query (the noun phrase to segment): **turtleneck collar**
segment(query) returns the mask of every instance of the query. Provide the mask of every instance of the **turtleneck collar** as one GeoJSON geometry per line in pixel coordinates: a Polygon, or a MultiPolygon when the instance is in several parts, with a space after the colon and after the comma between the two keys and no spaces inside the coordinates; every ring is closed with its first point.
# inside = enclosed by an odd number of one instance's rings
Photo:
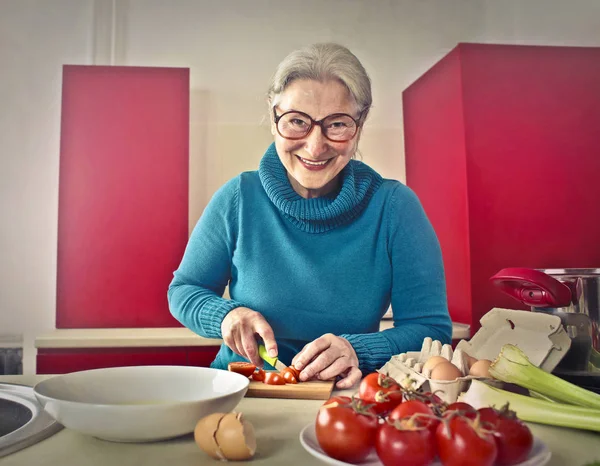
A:
{"type": "Polygon", "coordinates": [[[260,163],[258,172],[262,185],[273,204],[298,228],[309,233],[321,233],[349,223],[361,213],[367,205],[370,199],[382,183],[382,177],[372,169],[360,161],[351,160],[340,173],[341,179],[341,186],[338,191],[322,197],[306,199],[295,192],[289,181],[286,170],[279,158],[274,143],[269,146],[260,163]]]}

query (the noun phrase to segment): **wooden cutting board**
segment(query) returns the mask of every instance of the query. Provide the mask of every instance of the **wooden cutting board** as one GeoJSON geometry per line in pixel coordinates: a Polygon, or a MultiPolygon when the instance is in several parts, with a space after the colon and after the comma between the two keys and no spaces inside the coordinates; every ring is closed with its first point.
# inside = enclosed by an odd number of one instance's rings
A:
{"type": "Polygon", "coordinates": [[[245,397],[270,398],[303,399],[322,400],[326,400],[330,398],[334,386],[335,380],[329,381],[313,381],[301,382],[297,384],[275,385],[266,384],[262,382],[250,381],[249,387],[245,397]]]}

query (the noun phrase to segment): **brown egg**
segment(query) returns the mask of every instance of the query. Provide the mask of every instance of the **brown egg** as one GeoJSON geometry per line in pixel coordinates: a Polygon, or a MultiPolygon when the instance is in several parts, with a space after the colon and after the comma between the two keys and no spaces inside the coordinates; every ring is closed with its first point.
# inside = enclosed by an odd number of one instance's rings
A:
{"type": "Polygon", "coordinates": [[[455,365],[448,361],[446,361],[436,365],[431,372],[430,378],[433,380],[454,380],[462,375],[461,371],[455,365]]]}
{"type": "Polygon", "coordinates": [[[256,450],[256,440],[254,428],[251,423],[247,421],[243,418],[242,413],[232,413],[214,413],[199,420],[194,431],[194,438],[198,446],[206,453],[213,458],[221,460],[246,460],[252,458],[256,450]]]}
{"type": "Polygon", "coordinates": [[[470,369],[474,363],[475,363],[479,360],[476,358],[471,356],[465,352],[463,351],[466,357],[466,363],[468,368],[470,369]]]}
{"type": "Polygon", "coordinates": [[[443,363],[448,363],[449,361],[445,358],[441,356],[432,356],[423,364],[422,371],[421,371],[424,376],[429,377],[432,371],[438,364],[443,363]]]}
{"type": "Polygon", "coordinates": [[[485,359],[480,359],[471,366],[469,372],[469,376],[482,377],[491,377],[489,372],[489,368],[492,363],[492,361],[485,359]]]}

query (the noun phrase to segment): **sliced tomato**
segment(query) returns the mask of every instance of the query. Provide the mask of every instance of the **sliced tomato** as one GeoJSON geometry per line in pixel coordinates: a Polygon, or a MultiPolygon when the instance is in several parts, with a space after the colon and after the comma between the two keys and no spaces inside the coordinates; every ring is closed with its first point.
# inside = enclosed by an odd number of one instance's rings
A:
{"type": "Polygon", "coordinates": [[[298,383],[299,381],[299,377],[300,371],[298,371],[293,365],[288,367],[287,367],[279,373],[284,379],[287,383],[294,384],[298,383]]]}
{"type": "Polygon", "coordinates": [[[264,383],[271,385],[285,385],[286,383],[285,379],[279,374],[275,372],[265,372],[265,376],[264,383]]]}
{"type": "Polygon", "coordinates": [[[262,382],[265,380],[265,371],[261,368],[256,368],[251,377],[253,381],[262,382]]]}
{"type": "Polygon", "coordinates": [[[254,372],[256,368],[254,364],[247,362],[230,362],[228,365],[228,370],[234,372],[241,374],[249,378],[254,372]]]}
{"type": "Polygon", "coordinates": [[[281,372],[282,376],[286,383],[291,384],[297,384],[298,382],[298,380],[291,371],[287,371],[281,372]]]}

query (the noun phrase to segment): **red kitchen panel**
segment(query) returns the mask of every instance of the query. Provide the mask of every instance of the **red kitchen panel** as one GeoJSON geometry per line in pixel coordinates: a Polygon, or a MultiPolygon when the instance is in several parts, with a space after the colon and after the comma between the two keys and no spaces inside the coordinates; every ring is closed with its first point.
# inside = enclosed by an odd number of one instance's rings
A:
{"type": "Polygon", "coordinates": [[[598,151],[600,144],[600,47],[523,46],[486,44],[460,44],[403,92],[407,181],[420,197],[440,239],[448,282],[448,303],[453,320],[470,324],[472,333],[477,330],[480,317],[493,307],[524,308],[519,302],[503,294],[488,281],[490,277],[504,267],[547,268],[600,268],[600,216],[593,214],[598,211],[600,162],[598,151]]]}
{"type": "Polygon", "coordinates": [[[107,348],[90,349],[38,349],[36,374],[61,374],[85,370],[113,367],[147,365],[187,365],[187,353],[185,348],[120,348],[116,349],[107,348]]]}
{"type": "Polygon", "coordinates": [[[56,328],[172,327],[180,325],[169,313],[166,295],[168,285],[183,253],[188,237],[189,69],[177,68],[66,65],[63,70],[62,111],[60,153],[56,328]]]}
{"type": "Polygon", "coordinates": [[[435,69],[425,74],[403,94],[405,144],[407,183],[419,196],[439,238],[446,266],[450,272],[446,276],[452,321],[470,324],[471,318],[470,263],[469,236],[465,143],[459,53],[454,51],[441,61],[435,69]],[[433,162],[436,166],[427,166],[433,162]]]}
{"type": "Polygon", "coordinates": [[[221,346],[204,346],[202,347],[197,347],[189,348],[188,353],[188,365],[193,366],[205,367],[209,367],[211,362],[214,360],[221,346]]]}

